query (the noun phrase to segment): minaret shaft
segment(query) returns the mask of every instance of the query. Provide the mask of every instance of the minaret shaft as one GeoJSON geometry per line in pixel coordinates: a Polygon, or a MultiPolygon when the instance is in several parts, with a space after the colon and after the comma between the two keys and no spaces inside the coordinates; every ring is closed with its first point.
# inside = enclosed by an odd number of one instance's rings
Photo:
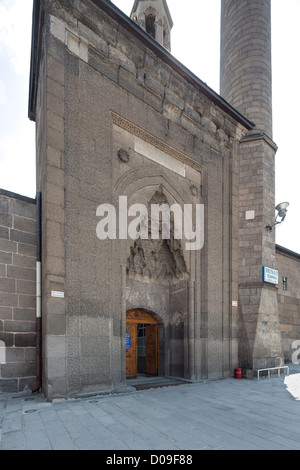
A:
{"type": "Polygon", "coordinates": [[[265,226],[273,222],[275,215],[275,156],[277,148],[272,139],[272,84],[271,61],[271,0],[222,0],[221,21],[221,50],[220,93],[227,101],[254,123],[256,127],[240,141],[238,153],[239,177],[239,310],[240,317],[239,336],[239,352],[240,368],[253,370],[281,365],[283,359],[283,355],[277,299],[277,287],[263,282],[262,275],[262,266],[276,269],[275,242],[275,234],[266,230],[265,226]]]}
{"type": "Polygon", "coordinates": [[[248,0],[244,1],[230,0],[222,0],[221,27],[221,49],[220,94],[238,110],[256,124],[256,131],[265,132],[272,139],[272,79],[271,56],[271,11],[270,0],[248,0]]]}

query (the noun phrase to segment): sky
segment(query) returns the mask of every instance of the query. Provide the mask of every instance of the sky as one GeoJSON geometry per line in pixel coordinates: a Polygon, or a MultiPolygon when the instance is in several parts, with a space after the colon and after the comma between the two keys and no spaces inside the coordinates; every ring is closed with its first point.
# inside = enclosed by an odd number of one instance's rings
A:
{"type": "MultiPolygon", "coordinates": [[[[28,119],[28,101],[31,40],[32,0],[0,0],[0,188],[30,197],[35,198],[35,124],[28,119]]],[[[272,12],[272,55],[273,77],[273,140],[279,147],[275,158],[276,170],[276,204],[285,201],[289,202],[288,214],[283,224],[276,229],[276,243],[300,254],[300,147],[298,142],[300,102],[299,86],[300,78],[299,48],[300,44],[300,0],[271,0],[272,12]]],[[[220,0],[168,0],[168,4],[174,24],[171,38],[173,55],[211,88],[219,94],[220,26],[220,0]]],[[[129,15],[133,4],[133,0],[112,0],[116,6],[129,15]]]]}

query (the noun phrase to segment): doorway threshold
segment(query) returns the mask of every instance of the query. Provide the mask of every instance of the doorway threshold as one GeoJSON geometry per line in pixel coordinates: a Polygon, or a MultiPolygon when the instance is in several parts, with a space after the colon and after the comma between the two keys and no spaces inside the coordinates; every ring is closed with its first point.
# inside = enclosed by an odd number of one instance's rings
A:
{"type": "Polygon", "coordinates": [[[137,378],[127,379],[127,384],[133,387],[137,390],[145,390],[149,389],[166,387],[182,385],[192,383],[183,379],[167,377],[163,376],[147,376],[142,374],[135,377],[137,378]]]}

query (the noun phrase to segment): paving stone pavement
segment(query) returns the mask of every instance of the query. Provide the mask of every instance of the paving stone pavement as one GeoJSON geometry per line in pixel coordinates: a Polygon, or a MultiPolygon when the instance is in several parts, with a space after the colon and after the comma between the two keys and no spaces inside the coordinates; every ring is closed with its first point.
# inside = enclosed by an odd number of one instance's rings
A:
{"type": "Polygon", "coordinates": [[[0,394],[0,450],[104,450],[108,451],[141,450],[173,451],[186,450],[300,450],[300,366],[296,366],[287,377],[264,378],[258,381],[230,379],[211,381],[138,391],[123,394],[99,395],[91,397],[46,402],[42,395],[22,394],[0,394]]]}

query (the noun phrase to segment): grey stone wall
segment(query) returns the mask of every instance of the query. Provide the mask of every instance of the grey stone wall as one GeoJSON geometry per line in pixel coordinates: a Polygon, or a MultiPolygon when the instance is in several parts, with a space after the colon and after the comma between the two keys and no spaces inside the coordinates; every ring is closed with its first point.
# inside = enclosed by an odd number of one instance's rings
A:
{"type": "Polygon", "coordinates": [[[36,257],[36,207],[35,200],[23,197],[0,189],[0,341],[3,347],[0,368],[0,392],[19,392],[35,384],[35,345],[36,331],[35,313],[36,257]]]}
{"type": "Polygon", "coordinates": [[[279,311],[280,325],[285,361],[289,362],[292,361],[292,356],[298,346],[292,347],[294,341],[300,341],[300,255],[292,252],[277,245],[276,252],[277,265],[279,273],[278,296],[278,307],[279,311]],[[284,288],[283,278],[286,278],[285,289],[284,288]]]}
{"type": "Polygon", "coordinates": [[[126,308],[148,308],[161,317],[159,344],[164,353],[162,370],[195,378],[217,378],[230,376],[237,365],[237,309],[236,305],[238,280],[236,239],[238,219],[237,189],[237,153],[232,150],[246,130],[236,121],[149,49],[145,43],[130,33],[99,7],[80,1],[73,5],[62,0],[58,9],[54,2],[45,2],[45,26],[41,35],[43,41],[36,109],[37,137],[37,188],[42,192],[43,210],[42,256],[43,276],[43,390],[48,398],[113,388],[125,385],[125,328],[126,308]],[[160,285],[144,273],[125,273],[132,243],[115,240],[100,241],[96,234],[96,208],[103,203],[117,204],[119,195],[127,195],[129,203],[149,200],[162,184],[169,201],[203,203],[205,207],[205,246],[197,253],[184,253],[188,269],[184,286],[176,294],[175,287],[160,285]],[[118,154],[120,148],[129,154],[129,162],[121,161],[118,154]],[[158,162],[148,157],[149,147],[160,156],[158,162]],[[51,290],[64,291],[64,298],[52,298],[51,290]],[[185,177],[177,172],[178,165],[185,170],[185,177]],[[191,192],[192,182],[197,191],[191,192]]]}
{"type": "Polygon", "coordinates": [[[240,311],[241,315],[240,330],[240,366],[246,369],[253,369],[276,366],[283,360],[283,356],[279,323],[276,289],[262,283],[262,266],[269,266],[276,269],[275,244],[275,233],[266,230],[265,226],[269,224],[273,217],[275,204],[274,183],[275,176],[274,159],[276,148],[273,143],[264,139],[243,140],[240,145],[240,173],[239,200],[240,214],[239,261],[240,311]]]}

